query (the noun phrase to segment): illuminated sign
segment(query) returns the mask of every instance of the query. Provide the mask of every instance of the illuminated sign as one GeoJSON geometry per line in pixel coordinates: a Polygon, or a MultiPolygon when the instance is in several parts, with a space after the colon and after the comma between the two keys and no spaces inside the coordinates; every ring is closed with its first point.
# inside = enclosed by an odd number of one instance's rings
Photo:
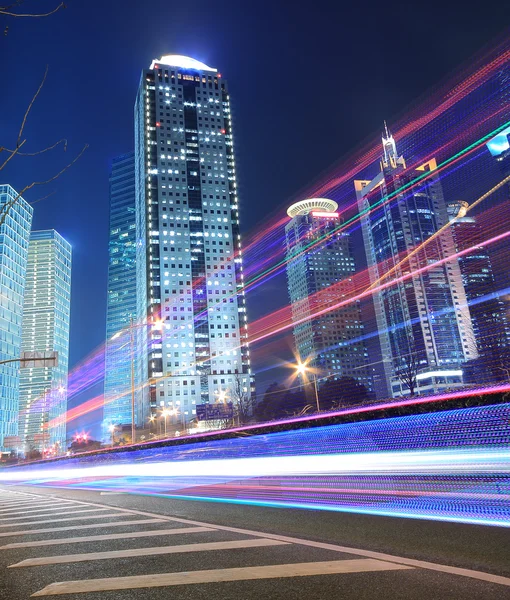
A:
{"type": "Polygon", "coordinates": [[[333,218],[337,218],[339,217],[339,213],[335,212],[313,211],[311,212],[312,216],[317,217],[333,218]]]}
{"type": "Polygon", "coordinates": [[[504,152],[510,149],[510,127],[509,127],[499,133],[485,144],[492,156],[498,156],[504,152]]]}

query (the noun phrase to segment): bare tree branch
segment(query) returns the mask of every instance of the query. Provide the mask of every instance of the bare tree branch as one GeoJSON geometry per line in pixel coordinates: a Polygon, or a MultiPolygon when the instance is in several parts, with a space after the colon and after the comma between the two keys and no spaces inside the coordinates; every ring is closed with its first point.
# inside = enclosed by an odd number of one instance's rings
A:
{"type": "Polygon", "coordinates": [[[17,204],[24,193],[36,186],[45,185],[57,179],[66,171],[79,160],[79,159],[88,147],[86,143],[82,149],[74,159],[70,162],[55,175],[44,181],[36,181],[27,185],[19,192],[15,198],[1,207],[0,212],[0,227],[4,223],[10,209],[17,204]]]}
{"type": "Polygon", "coordinates": [[[25,144],[26,140],[23,140],[23,142],[19,143],[14,151],[12,151],[10,155],[4,162],[0,167],[0,171],[4,169],[5,167],[13,157],[17,154],[18,154],[19,149],[25,144]]]}
{"type": "Polygon", "coordinates": [[[50,16],[54,14],[61,9],[66,8],[66,3],[62,2],[53,10],[47,13],[38,13],[34,14],[26,13],[15,13],[9,12],[11,9],[21,4],[21,2],[17,2],[13,4],[5,7],[0,7],[0,15],[15,17],[21,17],[38,18],[50,16]]]}
{"type": "Polygon", "coordinates": [[[41,91],[47,77],[48,71],[48,65],[47,65],[42,79],[40,84],[37,90],[27,108],[22,122],[18,136],[17,145],[18,146],[29,114],[34,103],[38,96],[41,91]]]}
{"type": "MultiPolygon", "coordinates": [[[[47,147],[43,149],[33,152],[18,152],[18,147],[14,150],[9,149],[4,147],[0,147],[0,152],[5,151],[5,152],[17,154],[19,156],[35,156],[52,150],[61,144],[64,144],[64,151],[67,151],[67,139],[63,138],[62,139],[47,147]]],[[[0,171],[1,169],[4,167],[0,167],[0,171]]]]}

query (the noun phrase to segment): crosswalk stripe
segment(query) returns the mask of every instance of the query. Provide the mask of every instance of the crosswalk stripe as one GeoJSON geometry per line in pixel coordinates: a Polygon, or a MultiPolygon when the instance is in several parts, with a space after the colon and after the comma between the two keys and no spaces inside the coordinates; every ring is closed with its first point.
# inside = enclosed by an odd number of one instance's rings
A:
{"type": "MultiPolygon", "coordinates": [[[[57,503],[52,502],[52,503],[43,504],[36,508],[22,508],[24,507],[0,510],[0,517],[7,516],[12,514],[23,513],[23,514],[37,512],[41,512],[45,510],[51,510],[55,507],[56,508],[62,508],[69,507],[69,503],[65,502],[61,502],[57,503]]],[[[80,505],[73,505],[77,507],[80,505]]]]}
{"type": "Polygon", "coordinates": [[[9,523],[12,521],[17,521],[42,517],[51,516],[58,518],[62,515],[83,513],[96,512],[108,510],[107,508],[91,508],[87,509],[77,510],[73,508],[73,510],[57,511],[35,515],[21,516],[4,518],[0,518],[0,522],[3,524],[0,524],[0,528],[7,527],[11,526],[17,523],[9,523]],[[8,525],[3,523],[9,521],[8,525]]]}
{"type": "MultiPolygon", "coordinates": [[[[23,535],[46,533],[51,533],[60,531],[64,531],[99,528],[101,526],[97,524],[89,524],[85,525],[76,525],[60,527],[26,530],[11,532],[0,532],[0,537],[15,537],[23,535]]],[[[106,524],[107,527],[127,526],[132,525],[159,523],[169,523],[165,519],[152,519],[130,520],[126,521],[112,522],[106,524]]],[[[101,517],[108,516],[103,514],[101,517]]]]}
{"type": "Polygon", "coordinates": [[[287,543],[268,539],[258,538],[253,539],[217,542],[209,542],[205,543],[143,548],[69,555],[52,556],[29,559],[8,566],[8,568],[28,567],[35,566],[82,562],[88,561],[158,555],[221,550],[287,545],[287,543]]]}
{"type": "MultiPolygon", "coordinates": [[[[0,508],[5,510],[8,509],[13,509],[15,508],[34,505],[35,501],[32,499],[20,502],[11,502],[0,505],[0,508]]],[[[57,502],[64,502],[68,503],[73,502],[69,500],[51,499],[52,500],[47,499],[49,500],[37,501],[37,505],[48,503],[57,502]]]]}
{"type": "Polygon", "coordinates": [[[40,596],[98,592],[104,591],[147,588],[231,581],[237,581],[280,578],[362,572],[411,569],[412,567],[370,559],[345,560],[288,564],[208,570],[120,577],[57,582],[51,584],[31,596],[40,596]]]}
{"type": "MultiPolygon", "coordinates": [[[[103,513],[99,515],[88,515],[76,517],[67,517],[62,519],[58,518],[58,522],[63,522],[80,520],[97,519],[102,519],[107,517],[111,518],[116,517],[123,517],[126,515],[118,512],[113,513],[103,513]]],[[[39,521],[33,521],[26,523],[15,523],[7,524],[0,525],[3,528],[7,527],[20,526],[29,526],[37,524],[53,523],[57,522],[55,518],[51,519],[47,519],[39,521]]],[[[32,533],[29,529],[26,533],[32,533]]],[[[7,535],[13,535],[10,531],[7,535]]],[[[1,532],[0,536],[4,536],[1,532]]]]}
{"type": "Polygon", "coordinates": [[[216,531],[215,529],[204,527],[187,527],[182,528],[178,528],[157,530],[141,531],[116,534],[105,534],[89,536],[85,536],[66,538],[60,538],[27,542],[12,543],[0,547],[0,550],[9,549],[48,546],[107,540],[119,540],[148,537],[181,534],[187,534],[216,531]]]}

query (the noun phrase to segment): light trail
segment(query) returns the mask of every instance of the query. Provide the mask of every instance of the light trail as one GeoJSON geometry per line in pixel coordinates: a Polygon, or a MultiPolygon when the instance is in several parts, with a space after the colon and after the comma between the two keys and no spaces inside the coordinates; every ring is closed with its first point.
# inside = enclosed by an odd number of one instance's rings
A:
{"type": "Polygon", "coordinates": [[[139,447],[112,454],[86,454],[79,457],[2,470],[0,482],[57,487],[114,491],[207,501],[314,509],[503,526],[510,527],[510,429],[510,404],[496,405],[304,429],[177,446],[139,447]]]}

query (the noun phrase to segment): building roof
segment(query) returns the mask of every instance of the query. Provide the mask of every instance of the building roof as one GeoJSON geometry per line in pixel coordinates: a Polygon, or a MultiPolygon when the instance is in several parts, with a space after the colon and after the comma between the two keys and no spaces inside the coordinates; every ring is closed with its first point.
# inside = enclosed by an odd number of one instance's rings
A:
{"type": "Polygon", "coordinates": [[[325,212],[335,212],[339,205],[333,200],[325,198],[312,198],[300,201],[293,204],[287,209],[288,216],[292,218],[298,215],[305,215],[315,210],[325,212]]]}
{"type": "Polygon", "coordinates": [[[202,71],[206,71],[217,72],[217,69],[208,66],[204,63],[193,58],[180,55],[164,55],[159,59],[154,59],[151,64],[150,68],[153,69],[157,65],[162,65],[175,67],[183,69],[188,69],[202,71]]]}

